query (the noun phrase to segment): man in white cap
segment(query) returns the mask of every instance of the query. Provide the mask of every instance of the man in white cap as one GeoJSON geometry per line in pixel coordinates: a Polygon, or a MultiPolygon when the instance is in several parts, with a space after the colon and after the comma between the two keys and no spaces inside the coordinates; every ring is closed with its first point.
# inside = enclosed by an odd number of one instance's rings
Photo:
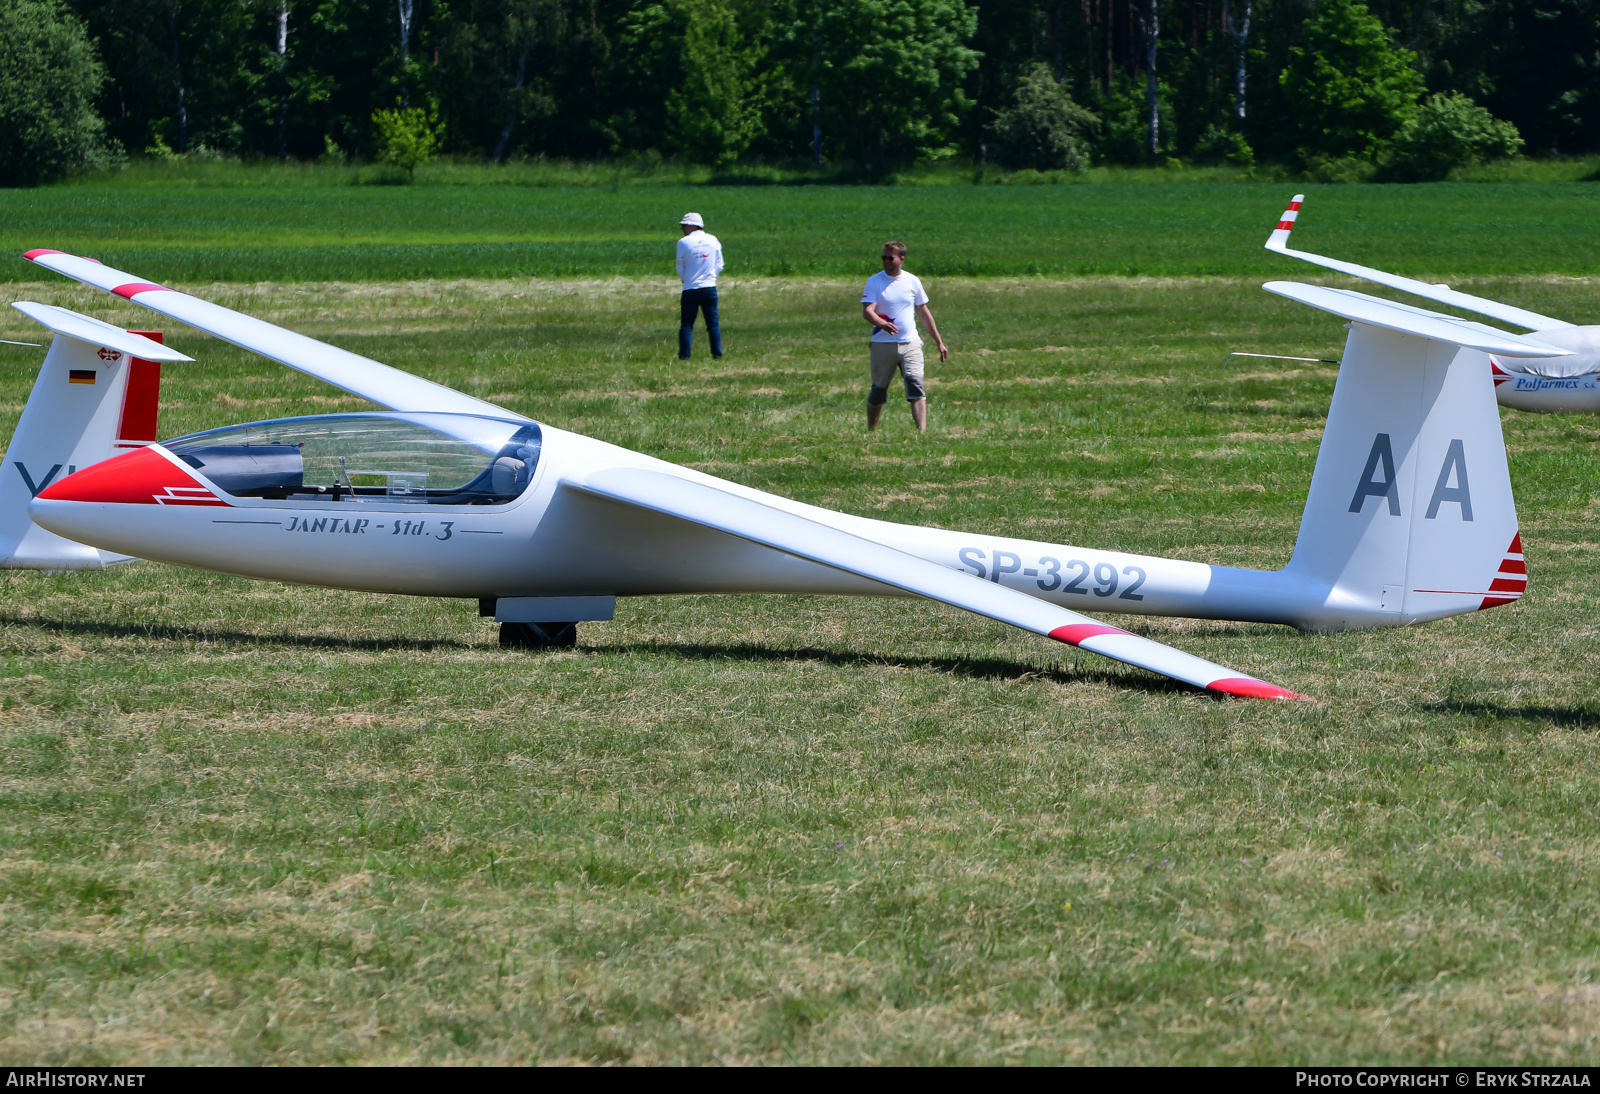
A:
{"type": "Polygon", "coordinates": [[[682,236],[678,242],[676,266],[683,288],[680,305],[679,360],[689,360],[691,355],[693,330],[697,313],[704,312],[712,358],[720,358],[722,354],[718,309],[717,276],[725,266],[720,241],[704,230],[704,221],[700,214],[692,212],[685,215],[680,222],[682,236]]]}

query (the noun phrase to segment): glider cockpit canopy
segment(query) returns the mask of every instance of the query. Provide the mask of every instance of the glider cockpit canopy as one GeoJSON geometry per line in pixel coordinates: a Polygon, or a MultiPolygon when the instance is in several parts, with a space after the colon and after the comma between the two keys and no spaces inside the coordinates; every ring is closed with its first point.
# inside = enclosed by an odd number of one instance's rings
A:
{"type": "Polygon", "coordinates": [[[493,505],[514,501],[529,486],[540,454],[542,435],[538,424],[468,414],[372,412],[273,419],[213,429],[164,442],[162,446],[233,496],[298,501],[339,501],[381,497],[387,501],[414,504],[493,505]]]}

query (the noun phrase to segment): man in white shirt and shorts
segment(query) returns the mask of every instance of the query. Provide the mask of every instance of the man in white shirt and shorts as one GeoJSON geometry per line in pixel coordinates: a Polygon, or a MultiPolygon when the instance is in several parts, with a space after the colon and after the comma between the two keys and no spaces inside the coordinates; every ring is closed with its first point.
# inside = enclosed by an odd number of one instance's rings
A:
{"type": "Polygon", "coordinates": [[[704,231],[704,221],[700,214],[691,212],[680,220],[681,237],[677,244],[676,269],[682,281],[683,289],[680,302],[679,360],[690,360],[694,323],[698,313],[704,314],[712,358],[720,358],[722,354],[718,307],[717,277],[725,266],[719,239],[704,231]]]}
{"type": "Polygon", "coordinates": [[[903,269],[907,249],[903,242],[891,241],[884,245],[882,257],[883,270],[869,278],[862,295],[863,316],[875,329],[870,343],[871,363],[871,388],[868,398],[867,418],[869,431],[876,428],[897,368],[900,372],[916,429],[925,431],[927,418],[924,382],[923,345],[917,331],[918,318],[937,342],[941,363],[949,357],[928,305],[929,299],[919,279],[903,269]]]}

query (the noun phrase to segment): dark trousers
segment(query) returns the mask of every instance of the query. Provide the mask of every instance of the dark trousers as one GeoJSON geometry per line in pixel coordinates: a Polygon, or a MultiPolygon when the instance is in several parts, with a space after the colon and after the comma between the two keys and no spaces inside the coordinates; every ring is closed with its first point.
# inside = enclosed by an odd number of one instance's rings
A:
{"type": "Polygon", "coordinates": [[[699,312],[704,312],[711,353],[714,358],[720,358],[722,354],[718,309],[718,295],[715,287],[684,290],[681,295],[680,310],[679,359],[687,359],[691,356],[694,323],[699,312]]]}

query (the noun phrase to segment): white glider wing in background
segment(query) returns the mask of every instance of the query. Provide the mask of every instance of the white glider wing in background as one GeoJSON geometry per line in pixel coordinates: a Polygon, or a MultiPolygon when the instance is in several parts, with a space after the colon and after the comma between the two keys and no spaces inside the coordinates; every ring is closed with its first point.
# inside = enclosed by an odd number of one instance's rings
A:
{"type": "Polygon", "coordinates": [[[39,266],[103,290],[324,381],[337,388],[369,400],[386,409],[411,412],[468,413],[526,420],[523,416],[417,376],[178,291],[150,283],[96,261],[47,249],[27,251],[25,257],[39,266]]]}
{"type": "Polygon", "coordinates": [[[1357,322],[1401,332],[1509,358],[1547,358],[1571,356],[1572,351],[1471,321],[1348,290],[1280,281],[1263,284],[1265,290],[1357,322]]]}
{"type": "Polygon", "coordinates": [[[1364,266],[1334,259],[1288,247],[1289,237],[1304,199],[1304,194],[1297,194],[1265,244],[1266,249],[1432,300],[1536,331],[1569,327],[1574,324],[1509,305],[1453,290],[1442,284],[1431,284],[1364,266]]]}
{"type": "Polygon", "coordinates": [[[1220,694],[1263,698],[1299,698],[1292,692],[1028,595],[794,514],[674,475],[638,468],[613,468],[563,483],[569,488],[685,520],[811,561],[947,604],[1220,694]]]}

